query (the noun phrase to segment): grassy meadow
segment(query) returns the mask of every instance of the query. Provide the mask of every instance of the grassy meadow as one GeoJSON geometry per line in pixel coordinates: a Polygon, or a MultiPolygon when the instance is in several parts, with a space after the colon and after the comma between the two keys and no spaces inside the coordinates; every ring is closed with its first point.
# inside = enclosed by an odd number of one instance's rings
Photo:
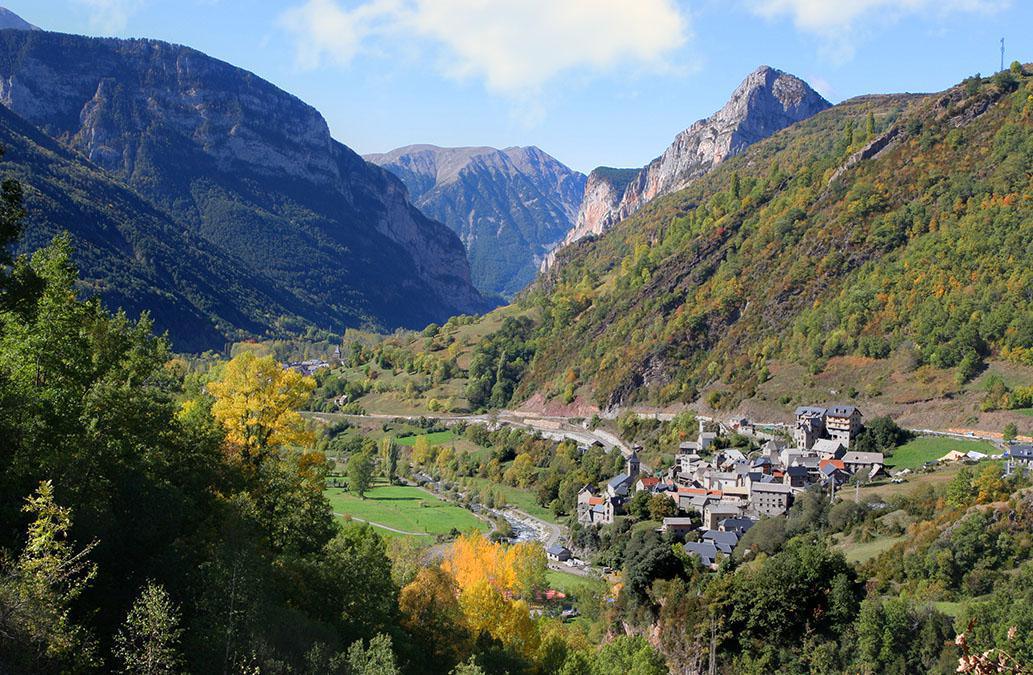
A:
{"type": "Polygon", "coordinates": [[[485,532],[489,530],[489,526],[465,509],[446,502],[428,492],[416,487],[380,484],[372,488],[363,499],[341,488],[328,488],[326,493],[335,514],[348,516],[370,522],[383,534],[389,536],[417,536],[429,538],[434,535],[447,534],[454,529],[464,532],[475,529],[485,532]],[[395,532],[386,528],[393,528],[401,532],[395,532]]]}

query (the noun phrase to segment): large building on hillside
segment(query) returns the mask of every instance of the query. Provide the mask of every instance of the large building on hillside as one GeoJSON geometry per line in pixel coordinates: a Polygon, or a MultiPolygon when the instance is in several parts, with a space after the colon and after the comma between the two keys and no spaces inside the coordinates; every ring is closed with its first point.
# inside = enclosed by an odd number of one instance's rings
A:
{"type": "Polygon", "coordinates": [[[839,443],[847,449],[863,428],[863,415],[859,409],[854,406],[834,406],[830,407],[802,406],[796,409],[793,436],[797,447],[810,450],[819,441],[824,439],[839,443]]]}

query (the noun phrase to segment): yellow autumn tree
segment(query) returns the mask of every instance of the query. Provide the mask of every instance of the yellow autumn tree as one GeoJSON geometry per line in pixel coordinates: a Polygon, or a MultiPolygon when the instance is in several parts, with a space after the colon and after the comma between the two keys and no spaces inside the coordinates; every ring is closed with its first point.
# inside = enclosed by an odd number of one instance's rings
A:
{"type": "Polygon", "coordinates": [[[442,564],[442,568],[455,580],[460,590],[468,589],[482,580],[497,588],[506,589],[507,573],[504,567],[504,553],[501,545],[491,542],[478,531],[467,535],[462,535],[456,539],[442,564]]]}
{"type": "Polygon", "coordinates": [[[543,548],[537,542],[523,542],[509,547],[505,553],[505,566],[507,573],[507,586],[511,592],[523,598],[533,598],[536,592],[544,590],[547,586],[547,557],[543,548]]]}
{"type": "Polygon", "coordinates": [[[531,619],[529,609],[525,602],[507,600],[502,593],[486,580],[482,579],[460,592],[459,601],[467,627],[474,634],[487,633],[507,646],[525,655],[532,655],[538,647],[539,638],[535,622],[531,619]]]}
{"type": "Polygon", "coordinates": [[[544,589],[546,585],[547,556],[539,544],[532,542],[524,542],[509,547],[491,541],[477,531],[457,538],[441,567],[454,578],[460,590],[465,590],[484,580],[501,593],[530,599],[536,591],[544,589]]]}
{"type": "Polygon", "coordinates": [[[427,466],[433,461],[435,453],[433,446],[430,445],[426,435],[420,435],[415,439],[411,455],[411,459],[414,464],[423,466],[427,466]]]}
{"type": "Polygon", "coordinates": [[[208,384],[208,390],[215,399],[212,409],[213,416],[226,429],[228,442],[239,451],[243,460],[258,465],[270,451],[286,446],[312,444],[313,438],[297,410],[308,401],[315,384],[314,380],[294,371],[282,369],[271,356],[259,357],[249,351],[244,351],[227,363],[221,378],[208,384]]]}
{"type": "Polygon", "coordinates": [[[421,568],[413,580],[401,589],[398,601],[402,625],[413,638],[421,649],[428,650],[440,661],[459,662],[469,650],[469,634],[466,628],[466,622],[459,602],[455,580],[442,569],[435,567],[421,568]]]}

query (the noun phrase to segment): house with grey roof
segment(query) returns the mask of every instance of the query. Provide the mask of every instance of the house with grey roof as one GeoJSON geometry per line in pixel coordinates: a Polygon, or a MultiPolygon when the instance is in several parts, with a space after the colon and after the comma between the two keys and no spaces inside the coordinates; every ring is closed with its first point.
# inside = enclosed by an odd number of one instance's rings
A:
{"type": "Polygon", "coordinates": [[[810,450],[817,439],[825,437],[825,408],[813,406],[799,406],[795,412],[795,423],[793,433],[793,437],[797,447],[810,450]]]}
{"type": "Polygon", "coordinates": [[[728,518],[735,518],[743,515],[744,509],[744,505],[736,502],[721,501],[717,502],[711,502],[705,505],[703,511],[703,526],[709,529],[717,529],[719,523],[728,518]]]}
{"type": "Polygon", "coordinates": [[[718,530],[735,532],[740,535],[746,531],[755,524],[755,520],[748,517],[739,517],[735,518],[727,518],[719,522],[718,530]]]}
{"type": "Polygon", "coordinates": [[[565,547],[560,545],[554,545],[547,548],[546,551],[548,559],[559,562],[565,562],[572,557],[571,551],[565,547]]]}
{"type": "Polygon", "coordinates": [[[659,529],[662,533],[670,534],[676,537],[681,538],[696,527],[692,518],[688,517],[665,517],[659,529]]]}
{"type": "Polygon", "coordinates": [[[739,541],[739,536],[735,531],[706,530],[700,539],[705,542],[709,541],[714,544],[716,548],[726,555],[730,555],[739,541]]]}
{"type": "Polygon", "coordinates": [[[1033,444],[1014,444],[1009,446],[1004,452],[1002,456],[1006,463],[1006,467],[1009,474],[1020,468],[1028,470],[1033,464],[1033,444]]]}
{"type": "Polygon", "coordinates": [[[819,459],[840,459],[846,453],[846,448],[840,439],[817,439],[812,446],[812,451],[818,455],[819,459]]]}
{"type": "Polygon", "coordinates": [[[845,453],[841,458],[844,465],[844,469],[849,473],[853,474],[861,472],[867,473],[871,473],[873,469],[881,470],[884,465],[884,458],[883,453],[875,452],[857,452],[851,451],[845,453]]]}
{"type": "Polygon", "coordinates": [[[845,447],[849,448],[851,441],[857,437],[863,427],[863,415],[859,409],[851,405],[827,407],[825,418],[825,425],[828,436],[834,440],[842,442],[845,447]]]}
{"type": "Polygon", "coordinates": [[[783,474],[783,483],[789,486],[797,488],[805,488],[810,481],[810,470],[804,466],[794,465],[786,468],[783,474]]]}
{"type": "Polygon", "coordinates": [[[717,569],[717,558],[719,551],[717,547],[711,542],[685,542],[682,546],[686,553],[691,556],[698,558],[703,566],[712,569],[717,569]]]}
{"type": "Polygon", "coordinates": [[[750,503],[751,511],[758,514],[772,516],[783,515],[787,512],[793,501],[793,488],[783,483],[750,483],[750,503]]]}

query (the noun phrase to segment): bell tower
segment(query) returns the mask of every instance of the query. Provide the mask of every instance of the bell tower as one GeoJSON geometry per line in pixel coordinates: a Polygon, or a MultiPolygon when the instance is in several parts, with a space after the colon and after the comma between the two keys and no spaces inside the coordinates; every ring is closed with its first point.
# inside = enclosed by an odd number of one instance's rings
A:
{"type": "Polygon", "coordinates": [[[632,450],[631,454],[626,458],[626,474],[633,479],[638,476],[640,469],[640,461],[636,450],[632,450]]]}

